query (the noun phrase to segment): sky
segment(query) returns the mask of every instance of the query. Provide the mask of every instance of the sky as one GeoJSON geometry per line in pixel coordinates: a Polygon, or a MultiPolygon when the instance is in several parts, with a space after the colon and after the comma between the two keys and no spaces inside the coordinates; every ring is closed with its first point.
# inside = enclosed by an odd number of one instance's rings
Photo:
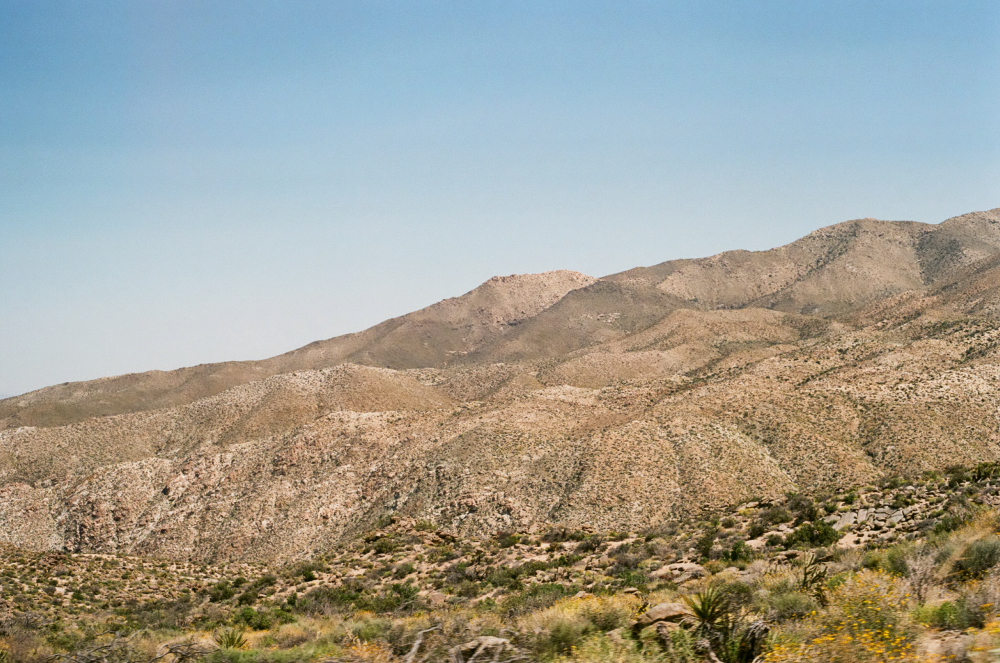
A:
{"type": "Polygon", "coordinates": [[[860,217],[938,222],[954,215],[1000,206],[1000,3],[953,0],[636,2],[302,1],[0,1],[0,394],[13,395],[56,383],[225,360],[262,358],[370,325],[470,290],[492,276],[570,268],[597,276],[672,259],[785,244],[821,226],[860,217]]]}

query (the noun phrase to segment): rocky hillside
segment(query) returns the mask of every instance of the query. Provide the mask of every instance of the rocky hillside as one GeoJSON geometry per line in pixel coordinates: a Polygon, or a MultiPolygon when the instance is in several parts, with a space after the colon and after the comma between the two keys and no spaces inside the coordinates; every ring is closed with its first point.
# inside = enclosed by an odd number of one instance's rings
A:
{"type": "Polygon", "coordinates": [[[925,661],[948,660],[988,661],[987,652],[1000,643],[999,537],[1000,463],[926,474],[911,481],[895,479],[849,491],[754,501],[699,518],[677,519],[635,532],[542,527],[479,538],[461,538],[429,522],[387,517],[366,535],[334,547],[314,558],[284,565],[204,564],[119,555],[29,551],[0,547],[0,650],[18,663],[40,663],[55,656],[93,661],[101,651],[111,660],[303,661],[412,663],[416,660],[469,660],[480,647],[490,655],[507,652],[503,660],[595,662],[722,661],[736,663],[820,660],[925,661]],[[700,608],[713,603],[717,624],[700,608]]]}
{"type": "Polygon", "coordinates": [[[355,334],[317,343],[273,359],[135,375],[53,387],[0,402],[0,540],[25,548],[146,555],[205,562],[258,562],[305,559],[372,527],[387,516],[430,522],[453,533],[478,535],[538,525],[628,530],[794,491],[812,494],[1000,458],[1000,407],[997,306],[1000,301],[1000,209],[955,218],[936,225],[859,219],[820,230],[786,247],[756,253],[738,252],[641,268],[596,280],[570,271],[494,279],[467,294],[355,334]]]}

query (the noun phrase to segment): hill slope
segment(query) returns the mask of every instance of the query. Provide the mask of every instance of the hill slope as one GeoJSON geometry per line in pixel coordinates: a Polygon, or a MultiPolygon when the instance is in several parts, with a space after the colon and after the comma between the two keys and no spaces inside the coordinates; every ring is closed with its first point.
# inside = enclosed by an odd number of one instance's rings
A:
{"type": "Polygon", "coordinates": [[[1000,209],[957,217],[938,225],[861,220],[831,226],[780,249],[664,263],[595,280],[570,271],[493,279],[470,293],[355,334],[322,342],[261,362],[221,364],[54,387],[0,402],[0,539],[23,547],[125,552],[190,559],[259,561],[302,557],[368,528],[386,513],[428,520],[456,531],[478,534],[539,523],[635,529],[673,517],[786,492],[861,485],[886,476],[1000,459],[1000,404],[997,308],[1000,279],[1000,209]]]}

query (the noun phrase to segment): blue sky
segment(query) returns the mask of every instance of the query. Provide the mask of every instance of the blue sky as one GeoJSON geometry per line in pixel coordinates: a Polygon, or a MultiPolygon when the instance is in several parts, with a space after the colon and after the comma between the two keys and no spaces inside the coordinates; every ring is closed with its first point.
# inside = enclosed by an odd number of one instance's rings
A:
{"type": "Polygon", "coordinates": [[[700,2],[256,2],[0,0],[0,280],[0,393],[12,394],[63,381],[232,359],[260,358],[363,327],[466,291],[493,275],[570,268],[594,275],[735,248],[764,249],[793,240],[820,226],[864,216],[937,222],[957,214],[1000,206],[1000,5],[994,2],[842,1],[700,2]]]}

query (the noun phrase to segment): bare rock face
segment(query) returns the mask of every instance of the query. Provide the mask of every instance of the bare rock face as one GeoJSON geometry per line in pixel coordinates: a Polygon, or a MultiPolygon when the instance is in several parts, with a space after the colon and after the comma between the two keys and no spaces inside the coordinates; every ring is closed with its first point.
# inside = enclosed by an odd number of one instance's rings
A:
{"type": "MultiPolygon", "coordinates": [[[[142,374],[54,387],[0,402],[0,541],[30,548],[139,554],[202,561],[272,561],[305,557],[370,528],[386,514],[431,521],[455,533],[482,534],[546,524],[636,531],[675,517],[800,491],[861,485],[889,476],[1000,459],[1000,327],[994,314],[1000,304],[1000,211],[994,209],[931,225],[863,220],[833,226],[776,250],[666,263],[596,280],[571,271],[497,278],[462,296],[352,335],[324,341],[273,359],[142,374]]],[[[886,513],[884,527],[903,527],[910,514],[886,513]]],[[[853,522],[835,525],[846,532],[875,518],[858,511],[853,522]]]]}

